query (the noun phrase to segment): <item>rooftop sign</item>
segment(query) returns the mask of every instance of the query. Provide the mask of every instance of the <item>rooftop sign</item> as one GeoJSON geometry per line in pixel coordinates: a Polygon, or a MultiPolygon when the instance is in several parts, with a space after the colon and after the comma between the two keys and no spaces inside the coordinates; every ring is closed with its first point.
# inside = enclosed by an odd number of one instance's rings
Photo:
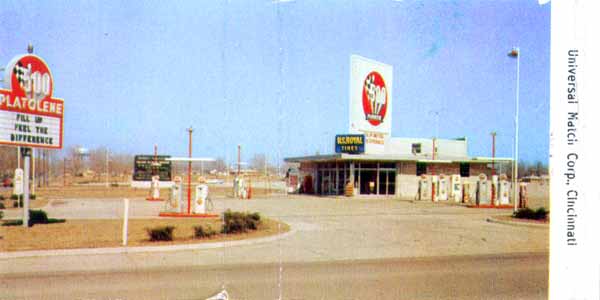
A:
{"type": "Polygon", "coordinates": [[[350,124],[349,133],[365,134],[365,152],[369,154],[379,154],[384,153],[386,141],[390,138],[391,133],[392,113],[392,80],[393,70],[392,66],[388,65],[356,55],[351,55],[350,89],[350,124]]]}
{"type": "Polygon", "coordinates": [[[64,100],[52,97],[53,89],[53,82],[50,70],[45,62],[38,56],[32,54],[18,55],[10,61],[5,69],[4,82],[5,89],[0,89],[0,144],[19,146],[40,148],[61,149],[63,145],[63,126],[64,100]]]}

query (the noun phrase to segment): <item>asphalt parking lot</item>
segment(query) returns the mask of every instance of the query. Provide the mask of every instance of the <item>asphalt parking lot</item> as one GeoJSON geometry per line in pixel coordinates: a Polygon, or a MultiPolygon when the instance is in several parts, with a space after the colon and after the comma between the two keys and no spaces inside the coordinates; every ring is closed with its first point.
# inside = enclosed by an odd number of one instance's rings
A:
{"type": "MultiPolygon", "coordinates": [[[[262,243],[250,243],[246,245],[193,251],[177,251],[166,254],[160,252],[129,254],[125,258],[115,254],[99,255],[95,258],[85,257],[86,264],[96,261],[98,269],[110,269],[131,266],[157,267],[164,265],[176,266],[189,264],[200,265],[218,262],[237,264],[242,263],[309,262],[337,260],[466,255],[548,252],[548,227],[534,228],[490,223],[485,220],[491,215],[511,214],[511,210],[485,209],[472,209],[461,206],[438,203],[403,201],[394,199],[293,196],[245,200],[218,198],[213,200],[218,211],[228,209],[246,211],[257,211],[268,217],[280,220],[289,224],[292,232],[279,240],[262,243]]],[[[45,208],[50,217],[71,219],[82,218],[121,218],[123,206],[122,199],[68,199],[51,201],[45,208]]],[[[156,218],[162,206],[161,202],[150,202],[143,199],[132,199],[131,218],[156,218]]],[[[45,264],[55,262],[58,269],[75,270],[82,266],[76,262],[84,258],[70,257],[53,257],[45,260],[45,264]]],[[[3,270],[8,272],[19,264],[2,260],[3,270]]],[[[47,267],[30,265],[30,271],[43,271],[47,267]]],[[[8,215],[18,215],[18,211],[7,211],[8,215]]],[[[37,258],[21,258],[33,260],[37,258]]]]}

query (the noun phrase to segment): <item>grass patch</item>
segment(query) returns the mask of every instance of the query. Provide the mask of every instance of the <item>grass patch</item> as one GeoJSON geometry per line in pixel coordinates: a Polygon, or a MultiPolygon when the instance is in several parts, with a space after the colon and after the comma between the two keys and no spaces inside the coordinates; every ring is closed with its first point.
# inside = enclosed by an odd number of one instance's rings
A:
{"type": "MultiPolygon", "coordinates": [[[[26,227],[18,226],[0,226],[0,236],[4,236],[0,241],[0,251],[13,251],[59,249],[115,247],[121,247],[122,241],[122,220],[114,219],[101,220],[77,219],[70,219],[65,223],[48,224],[41,226],[26,227]]],[[[196,219],[163,218],[159,219],[129,219],[128,246],[142,246],[192,244],[210,242],[229,241],[264,237],[289,231],[289,226],[281,222],[281,230],[278,230],[278,222],[265,218],[261,218],[261,223],[257,230],[235,234],[220,234],[222,219],[196,219]],[[160,226],[174,226],[173,241],[149,241],[147,229],[160,226]],[[200,225],[204,227],[209,226],[214,229],[217,233],[209,239],[196,239],[194,228],[200,225]]]]}

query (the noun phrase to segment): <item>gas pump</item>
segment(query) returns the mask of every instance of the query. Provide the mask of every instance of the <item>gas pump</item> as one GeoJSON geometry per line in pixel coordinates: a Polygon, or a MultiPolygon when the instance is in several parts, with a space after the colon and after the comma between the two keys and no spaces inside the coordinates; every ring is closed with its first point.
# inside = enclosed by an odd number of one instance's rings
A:
{"type": "Polygon", "coordinates": [[[471,194],[470,196],[471,190],[471,186],[470,182],[464,182],[463,187],[462,197],[463,196],[462,202],[465,203],[469,203],[471,199],[471,194]]]}
{"type": "Polygon", "coordinates": [[[208,197],[208,186],[205,184],[198,184],[196,187],[196,191],[195,196],[193,213],[198,214],[205,214],[206,212],[206,201],[208,197]]]}
{"type": "Polygon", "coordinates": [[[448,199],[448,194],[447,190],[448,190],[447,176],[443,174],[440,174],[439,179],[438,198],[438,200],[443,201],[447,201],[448,199]]]}
{"type": "Polygon", "coordinates": [[[169,200],[165,202],[165,206],[166,206],[165,210],[169,212],[183,213],[183,193],[182,180],[180,176],[175,176],[173,184],[170,189],[170,195],[169,200]]]}
{"type": "Polygon", "coordinates": [[[247,190],[245,186],[245,181],[243,178],[239,178],[238,183],[238,195],[240,199],[246,199],[247,197],[247,190]]]}
{"type": "Polygon", "coordinates": [[[432,178],[431,182],[432,188],[432,201],[435,202],[439,201],[439,196],[438,198],[439,190],[439,179],[437,175],[433,175],[432,178]]]}
{"type": "Polygon", "coordinates": [[[159,181],[160,177],[158,175],[154,175],[153,177],[152,175],[152,180],[150,186],[150,196],[146,199],[149,200],[161,200],[160,197],[160,190],[159,181]]]}
{"type": "Polygon", "coordinates": [[[501,205],[506,205],[510,204],[509,198],[510,192],[510,184],[509,182],[506,174],[501,174],[499,177],[499,194],[498,192],[499,197],[498,199],[501,205]]]}
{"type": "Polygon", "coordinates": [[[419,200],[424,201],[429,199],[429,194],[430,190],[427,176],[422,174],[419,180],[419,200]]]}
{"type": "Polygon", "coordinates": [[[491,203],[496,206],[500,206],[500,202],[498,198],[498,176],[496,175],[492,175],[491,186],[491,203]]]}
{"type": "Polygon", "coordinates": [[[456,174],[455,175],[451,175],[451,198],[455,201],[453,202],[459,203],[461,200],[462,196],[461,179],[460,175],[456,174]]]}
{"type": "Polygon", "coordinates": [[[524,208],[528,207],[528,202],[527,187],[527,183],[520,183],[519,186],[519,198],[518,202],[519,208],[524,208]]]}
{"type": "Polygon", "coordinates": [[[234,198],[238,198],[239,196],[239,177],[236,176],[233,181],[233,196],[234,198]]]}
{"type": "Polygon", "coordinates": [[[486,175],[482,173],[482,174],[479,175],[477,184],[476,201],[476,205],[486,204],[490,204],[490,197],[489,184],[486,175]]]}

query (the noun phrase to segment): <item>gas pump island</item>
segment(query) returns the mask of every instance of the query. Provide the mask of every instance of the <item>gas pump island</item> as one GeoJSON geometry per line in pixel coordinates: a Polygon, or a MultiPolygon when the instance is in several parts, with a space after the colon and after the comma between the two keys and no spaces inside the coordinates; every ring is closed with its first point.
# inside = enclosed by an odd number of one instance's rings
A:
{"type": "Polygon", "coordinates": [[[24,160],[23,170],[17,169],[14,174],[19,174],[24,179],[14,183],[23,185],[20,187],[15,187],[15,191],[23,194],[23,226],[27,228],[29,221],[29,193],[30,161],[33,148],[56,149],[63,149],[63,132],[64,100],[52,97],[54,83],[49,67],[43,59],[33,54],[33,46],[29,45],[27,54],[18,55],[9,62],[4,71],[3,87],[0,91],[0,123],[4,124],[0,129],[0,144],[18,147],[24,160]]]}

